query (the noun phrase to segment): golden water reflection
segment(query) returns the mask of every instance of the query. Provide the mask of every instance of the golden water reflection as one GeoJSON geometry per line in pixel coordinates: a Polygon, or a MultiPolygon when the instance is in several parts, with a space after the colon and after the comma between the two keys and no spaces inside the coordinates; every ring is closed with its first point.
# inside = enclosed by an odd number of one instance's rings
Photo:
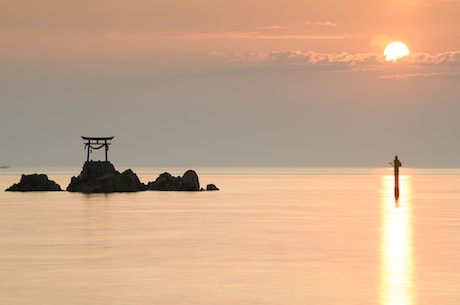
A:
{"type": "Polygon", "coordinates": [[[385,176],[382,178],[381,211],[381,220],[382,229],[381,234],[380,255],[381,285],[380,289],[381,293],[381,304],[388,305],[407,305],[414,304],[413,274],[414,270],[413,263],[413,242],[412,219],[413,215],[411,203],[411,189],[410,176],[400,176],[400,199],[396,201],[394,197],[394,176],[385,176]]]}

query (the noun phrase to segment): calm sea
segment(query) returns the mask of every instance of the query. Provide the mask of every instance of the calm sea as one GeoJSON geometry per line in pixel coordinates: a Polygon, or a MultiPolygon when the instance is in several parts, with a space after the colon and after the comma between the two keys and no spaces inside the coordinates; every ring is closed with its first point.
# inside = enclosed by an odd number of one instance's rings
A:
{"type": "MultiPolygon", "coordinates": [[[[310,169],[306,168],[272,169],[197,169],[202,186],[212,182],[221,188],[220,192],[145,192],[128,194],[90,195],[64,192],[30,193],[0,192],[0,304],[69,305],[91,304],[130,305],[142,304],[169,305],[265,305],[346,304],[359,305],[460,304],[460,169],[409,169],[402,167],[401,172],[401,196],[398,202],[394,201],[392,169],[310,169]]],[[[79,169],[1,169],[0,186],[2,190],[19,181],[21,173],[43,172],[65,188],[79,169]]],[[[143,182],[153,180],[163,171],[133,168],[143,182]]],[[[181,175],[184,170],[171,171],[172,175],[181,175]]]]}

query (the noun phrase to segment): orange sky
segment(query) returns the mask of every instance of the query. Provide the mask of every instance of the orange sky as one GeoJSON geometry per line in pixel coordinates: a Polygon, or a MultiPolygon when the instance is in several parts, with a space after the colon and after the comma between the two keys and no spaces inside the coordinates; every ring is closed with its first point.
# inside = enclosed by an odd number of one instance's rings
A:
{"type": "MultiPolygon", "coordinates": [[[[312,128],[295,111],[308,111],[315,102],[309,100],[310,92],[314,95],[325,120],[329,121],[332,109],[341,108],[341,99],[357,101],[355,112],[360,118],[378,116],[373,109],[362,110],[360,101],[377,99],[376,108],[382,108],[381,101],[387,99],[419,99],[418,91],[428,90],[420,99],[426,98],[430,93],[446,102],[451,112],[457,109],[451,103],[458,100],[457,85],[460,63],[460,23],[457,14],[460,10],[460,0],[430,0],[386,1],[362,0],[347,2],[334,0],[316,1],[285,0],[281,1],[232,0],[214,1],[209,0],[103,1],[32,1],[18,0],[3,3],[0,13],[0,78],[3,90],[2,102],[11,114],[1,124],[13,124],[24,119],[18,133],[27,134],[28,121],[39,120],[23,112],[32,104],[46,117],[66,115],[68,108],[82,113],[75,105],[90,100],[101,109],[118,101],[112,117],[119,118],[133,110],[132,119],[136,121],[136,111],[128,107],[132,103],[143,106],[142,112],[155,111],[160,103],[165,114],[159,119],[175,121],[191,119],[184,112],[182,105],[195,105],[198,110],[225,96],[214,111],[196,112],[196,118],[206,122],[210,116],[220,116],[218,107],[228,108],[227,103],[240,105],[231,109],[232,118],[243,121],[241,129],[232,130],[231,118],[208,124],[220,124],[216,130],[232,138],[231,145],[249,145],[251,139],[234,140],[246,131],[265,140],[255,149],[255,155],[285,144],[288,150],[268,156],[264,164],[282,164],[290,154],[289,147],[305,154],[307,144],[298,146],[294,137],[286,144],[285,135],[293,131],[288,128],[273,139],[271,129],[289,125],[297,136],[302,137],[301,128],[312,128]],[[384,45],[391,40],[401,40],[409,46],[411,55],[399,63],[386,63],[383,58],[384,45]],[[240,103],[261,103],[271,100],[264,117],[251,117],[240,103]],[[389,80],[396,80],[397,95],[388,98],[389,80]],[[280,108],[273,96],[277,96],[285,104],[291,105],[291,110],[280,108]],[[235,102],[227,95],[233,91],[235,102]],[[55,113],[42,110],[54,108],[55,113]],[[43,104],[42,109],[33,103],[43,104]]],[[[117,131],[117,126],[111,119],[104,123],[95,116],[83,124],[74,123],[69,126],[69,133],[117,131]]],[[[442,112],[436,112],[438,116],[427,120],[415,119],[415,124],[440,124],[438,131],[445,132],[442,112]]],[[[324,130],[325,136],[334,138],[335,121],[331,121],[324,130]]],[[[222,156],[222,163],[236,164],[244,159],[222,156]]],[[[10,149],[5,162],[15,163],[15,151],[10,149]]],[[[349,118],[337,118],[339,126],[348,120],[356,121],[351,113],[349,118]]],[[[344,136],[337,135],[335,147],[341,147],[344,136]]],[[[374,126],[374,134],[384,133],[383,126],[374,126]]],[[[296,164],[306,164],[299,153],[296,164]]],[[[193,162],[206,164],[197,155],[193,162]]],[[[221,155],[231,149],[223,144],[221,155]]],[[[427,158],[434,162],[437,158],[431,153],[427,158]]],[[[164,146],[171,145],[165,134],[164,146]]],[[[1,136],[7,140],[10,136],[4,131],[1,136]]],[[[434,107],[426,100],[426,109],[434,107]]],[[[214,128],[202,123],[200,128],[214,128]]],[[[320,162],[326,164],[330,155],[320,162]]],[[[357,124],[357,130],[367,129],[357,124]]],[[[320,136],[314,142],[323,143],[320,136]]],[[[408,145],[407,152],[415,153],[408,145]]],[[[353,154],[353,140],[349,150],[353,154]]],[[[418,110],[424,116],[427,110],[418,110]]],[[[414,137],[422,141],[421,134],[414,137]]]]}
{"type": "Polygon", "coordinates": [[[67,50],[72,48],[89,53],[111,50],[120,56],[135,55],[139,53],[180,52],[186,53],[190,50],[205,52],[220,51],[240,51],[309,50],[325,52],[381,52],[381,48],[373,48],[371,42],[375,36],[386,35],[393,39],[406,41],[417,52],[431,53],[458,50],[460,42],[458,32],[460,25],[456,13],[460,8],[460,2],[447,0],[405,1],[353,1],[349,3],[334,0],[322,1],[190,1],[177,0],[159,1],[103,1],[44,1],[38,2],[18,0],[3,4],[0,22],[6,55],[11,55],[24,47],[38,47],[42,52],[67,50]]]}
{"type": "Polygon", "coordinates": [[[275,52],[310,51],[322,53],[347,53],[351,54],[372,53],[381,55],[386,41],[401,40],[407,43],[413,53],[426,53],[431,56],[460,49],[460,23],[455,12],[460,11],[460,2],[447,0],[403,1],[354,1],[350,3],[332,0],[322,1],[186,1],[180,0],[152,1],[49,1],[34,2],[19,0],[3,4],[0,16],[0,28],[3,44],[0,55],[4,61],[15,62],[48,60],[88,63],[93,65],[94,61],[133,62],[141,60],[153,65],[172,64],[174,57],[181,65],[185,62],[195,62],[197,57],[200,65],[207,61],[214,65],[216,52],[229,58],[236,54],[247,54],[275,52]]]}

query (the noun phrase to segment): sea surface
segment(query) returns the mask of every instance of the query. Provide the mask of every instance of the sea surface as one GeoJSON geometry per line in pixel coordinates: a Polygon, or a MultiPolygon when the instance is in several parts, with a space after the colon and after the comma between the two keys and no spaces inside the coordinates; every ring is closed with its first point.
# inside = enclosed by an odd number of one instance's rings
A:
{"type": "MultiPolygon", "coordinates": [[[[20,193],[0,191],[0,304],[69,305],[138,305],[303,305],[307,304],[396,305],[460,305],[460,169],[419,169],[401,168],[401,196],[397,202],[393,195],[393,171],[389,168],[316,169],[312,168],[210,168],[196,169],[202,185],[214,183],[222,190],[215,192],[151,192],[88,195],[64,192],[20,193]]],[[[64,188],[81,169],[10,169],[0,169],[0,185],[1,191],[19,181],[21,173],[45,173],[64,188]]],[[[153,168],[133,168],[143,182],[154,180],[163,170],[153,168]]],[[[184,169],[167,170],[174,175],[183,175],[184,169]]]]}

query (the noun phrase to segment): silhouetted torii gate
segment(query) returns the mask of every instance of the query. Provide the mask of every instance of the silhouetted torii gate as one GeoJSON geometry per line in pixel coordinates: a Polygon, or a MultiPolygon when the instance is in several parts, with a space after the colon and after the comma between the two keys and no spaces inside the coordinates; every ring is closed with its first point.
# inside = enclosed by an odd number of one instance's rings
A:
{"type": "Polygon", "coordinates": [[[112,144],[108,142],[114,138],[115,137],[88,137],[82,136],[82,139],[88,141],[85,143],[85,147],[87,150],[87,161],[88,163],[91,149],[96,149],[96,150],[104,147],[105,149],[105,161],[107,162],[108,160],[107,153],[110,145],[112,144]]]}

